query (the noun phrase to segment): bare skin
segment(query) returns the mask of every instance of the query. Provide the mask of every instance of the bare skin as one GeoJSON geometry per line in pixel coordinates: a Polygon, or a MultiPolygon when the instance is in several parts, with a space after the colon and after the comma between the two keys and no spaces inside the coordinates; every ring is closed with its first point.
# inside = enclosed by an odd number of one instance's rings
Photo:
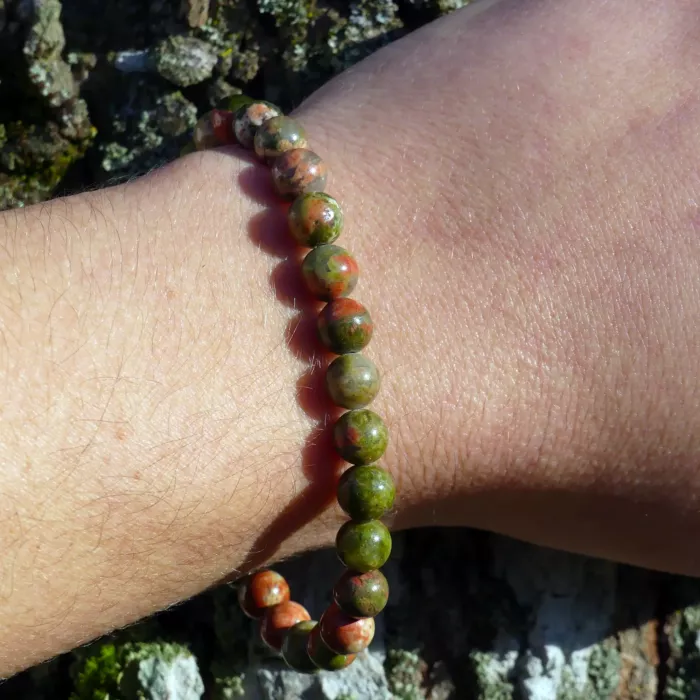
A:
{"type": "MultiPolygon", "coordinates": [[[[368,352],[383,370],[383,390],[373,407],[387,419],[393,439],[384,461],[399,483],[395,528],[435,524],[476,526],[553,546],[667,570],[698,574],[700,427],[700,104],[700,20],[692,0],[540,1],[457,13],[391,46],[321,90],[299,110],[315,148],[330,165],[329,191],[344,204],[348,225],[342,241],[360,261],[363,276],[356,297],[371,309],[378,330],[368,352]]],[[[331,543],[342,517],[331,499],[339,465],[329,455],[319,388],[324,358],[308,333],[312,305],[297,291],[292,271],[298,256],[288,245],[279,209],[268,208],[267,171],[232,150],[191,155],[135,183],[3,215],[0,219],[0,449],[2,453],[0,527],[0,675],[5,675],[174,603],[254,565],[331,543]]]]}

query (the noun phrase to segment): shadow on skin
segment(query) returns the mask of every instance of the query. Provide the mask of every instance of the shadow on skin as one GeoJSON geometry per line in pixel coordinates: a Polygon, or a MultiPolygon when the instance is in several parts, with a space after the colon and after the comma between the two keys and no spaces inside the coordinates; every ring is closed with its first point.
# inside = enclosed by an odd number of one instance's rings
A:
{"type": "Polygon", "coordinates": [[[245,572],[258,568],[274,556],[284,541],[313,520],[334,502],[337,482],[344,463],[333,447],[332,426],[343,411],[332,403],[325,385],[325,370],[334,357],[321,345],[316,332],[316,319],[322,305],[305,288],[299,267],[305,254],[290,236],[287,224],[288,203],[282,201],[274,194],[268,167],[255,163],[240,174],[239,184],[246,194],[268,208],[251,218],[248,228],[250,238],[263,252],[280,260],[270,276],[270,284],[279,302],[295,309],[297,313],[287,326],[285,338],[288,347],[293,354],[307,363],[308,367],[297,382],[297,401],[306,414],[317,422],[306,440],[301,452],[302,471],[308,482],[305,487],[278,516],[272,524],[256,538],[247,555],[241,568],[245,572]]]}

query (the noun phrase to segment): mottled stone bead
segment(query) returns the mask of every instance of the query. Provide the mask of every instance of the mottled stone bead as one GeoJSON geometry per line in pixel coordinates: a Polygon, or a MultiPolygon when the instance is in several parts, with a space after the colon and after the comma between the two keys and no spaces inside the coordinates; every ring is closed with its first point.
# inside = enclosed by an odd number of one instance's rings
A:
{"type": "Polygon", "coordinates": [[[242,94],[234,94],[236,95],[231,95],[223,99],[219,105],[220,108],[228,110],[235,114],[239,109],[255,102],[255,101],[252,97],[242,94]]]}
{"type": "Polygon", "coordinates": [[[346,655],[338,654],[329,648],[323,641],[320,634],[320,626],[316,625],[312,630],[309,636],[307,649],[308,654],[312,661],[319,669],[331,671],[340,670],[350,665],[356,658],[355,654],[346,655]]]}
{"type": "Polygon", "coordinates": [[[291,601],[286,601],[267,610],[263,618],[260,634],[264,642],[272,649],[276,651],[280,651],[282,647],[287,630],[300,622],[310,620],[310,616],[306,609],[298,603],[291,601]]]}
{"type": "Polygon", "coordinates": [[[271,170],[274,187],[279,196],[288,199],[294,198],[304,193],[320,191],[324,189],[326,183],[327,173],[326,165],[316,153],[308,149],[302,148],[297,148],[283,152],[274,160],[271,170]]]}
{"type": "Polygon", "coordinates": [[[239,143],[246,148],[252,149],[254,145],[254,138],[256,130],[267,120],[282,114],[281,110],[273,104],[262,101],[256,101],[239,108],[235,114],[234,123],[234,133],[239,143]]]}
{"type": "Polygon", "coordinates": [[[321,340],[328,349],[337,354],[353,353],[361,350],[370,342],[373,332],[373,323],[368,311],[363,305],[353,299],[339,298],[328,303],[320,313],[318,319],[318,329],[321,340]]]}
{"type": "Polygon", "coordinates": [[[341,477],[338,484],[337,493],[338,502],[342,509],[354,520],[369,520],[382,518],[393,506],[396,490],[393,479],[385,469],[373,466],[356,466],[346,471],[341,477]]]}
{"type": "Polygon", "coordinates": [[[212,121],[212,113],[208,112],[198,119],[193,131],[193,142],[196,150],[205,150],[214,148],[220,145],[217,133],[215,132],[214,125],[212,121]]]}
{"type": "Polygon", "coordinates": [[[359,269],[357,262],[347,250],[335,245],[322,245],[315,248],[308,253],[302,264],[302,274],[306,285],[310,292],[321,299],[328,301],[332,299],[347,296],[353,291],[358,281],[359,269]]]}
{"type": "Polygon", "coordinates": [[[388,602],[389,594],[389,584],[382,572],[378,570],[373,570],[365,573],[360,573],[353,571],[346,571],[337,582],[333,590],[333,596],[336,603],[346,614],[353,618],[374,617],[382,611],[388,602]]]}
{"type": "Polygon", "coordinates": [[[346,615],[336,604],[332,603],[323,614],[319,623],[321,638],[330,649],[340,654],[354,654],[359,653],[368,647],[375,635],[375,620],[370,617],[357,619],[346,615]]]}
{"type": "Polygon", "coordinates": [[[363,355],[356,353],[348,353],[337,358],[328,366],[326,374],[326,385],[332,399],[337,405],[350,409],[363,408],[373,401],[380,389],[380,377],[376,365],[363,355]]]}
{"type": "Polygon", "coordinates": [[[246,615],[255,619],[262,617],[269,608],[289,600],[290,596],[289,586],[285,579],[275,571],[269,570],[264,570],[248,576],[238,587],[238,597],[241,608],[246,615]]]}
{"type": "Polygon", "coordinates": [[[336,537],[336,547],[339,557],[347,568],[363,573],[380,568],[384,565],[390,556],[392,545],[391,535],[385,525],[376,519],[365,522],[347,522],[339,530],[336,537]]]}
{"type": "Polygon", "coordinates": [[[388,431],[386,425],[379,415],[368,409],[351,410],[342,415],[335,424],[333,432],[334,443],[338,452],[343,459],[353,464],[361,465],[370,464],[378,460],[385,452],[388,442],[388,431]]]}
{"type": "Polygon", "coordinates": [[[286,634],[282,646],[282,656],[284,660],[290,668],[296,671],[304,673],[311,673],[317,671],[317,667],[311,660],[308,653],[308,647],[309,637],[312,631],[317,625],[316,621],[307,620],[298,623],[289,629],[286,634]]]}
{"type": "Polygon", "coordinates": [[[304,128],[295,120],[286,116],[278,116],[267,120],[255,131],[254,144],[255,152],[261,159],[271,159],[289,150],[297,148],[306,148],[308,144],[304,128]]]}
{"type": "Polygon", "coordinates": [[[343,214],[339,203],[331,196],[322,192],[312,192],[297,197],[290,208],[288,216],[289,227],[292,235],[299,244],[303,246],[311,247],[334,242],[341,233],[343,225],[343,214]]]}

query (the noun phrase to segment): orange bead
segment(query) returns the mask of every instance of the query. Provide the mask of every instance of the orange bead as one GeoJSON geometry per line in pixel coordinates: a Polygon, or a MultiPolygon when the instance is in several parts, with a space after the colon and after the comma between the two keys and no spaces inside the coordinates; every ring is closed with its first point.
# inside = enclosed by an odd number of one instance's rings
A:
{"type": "Polygon", "coordinates": [[[247,578],[240,586],[238,590],[239,603],[244,613],[248,616],[255,619],[262,617],[269,608],[290,600],[290,591],[289,586],[284,578],[276,572],[271,570],[265,570],[256,573],[247,578]]]}
{"type": "Polygon", "coordinates": [[[337,604],[333,603],[324,613],[319,624],[321,638],[329,648],[339,654],[356,654],[367,648],[375,635],[375,625],[374,618],[363,618],[357,619],[349,616],[342,611],[337,604]]]}
{"type": "Polygon", "coordinates": [[[288,630],[299,622],[311,620],[310,616],[306,609],[301,605],[292,601],[287,601],[268,609],[264,616],[261,628],[261,636],[264,642],[272,649],[276,651],[280,651],[284,641],[287,630],[288,630]]]}

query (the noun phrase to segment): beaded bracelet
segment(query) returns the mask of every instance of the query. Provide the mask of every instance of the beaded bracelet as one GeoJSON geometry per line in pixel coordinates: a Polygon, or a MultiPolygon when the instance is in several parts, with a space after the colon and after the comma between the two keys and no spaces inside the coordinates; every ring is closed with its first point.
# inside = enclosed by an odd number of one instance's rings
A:
{"type": "Polygon", "coordinates": [[[281,575],[269,569],[249,575],[239,586],[239,602],[246,615],[261,620],[261,638],[272,649],[280,653],[290,668],[302,672],[345,669],[372,641],[375,629],[374,617],[386,606],[389,593],[388,582],[380,570],[389,557],[392,545],[390,533],[379,519],[393,507],[396,486],[388,472],[374,464],[385,452],[389,434],[381,417],[365,408],[377,395],[380,384],[379,373],[373,362],[359,353],[370,341],[374,325],[364,306],[348,297],[358,281],[358,264],[348,251],[333,244],[343,228],[343,213],[336,199],[323,192],[326,182],[326,166],[319,156],[309,149],[303,126],[268,102],[247,101],[235,111],[215,110],[201,118],[194,130],[194,147],[199,150],[234,143],[255,151],[258,157],[270,165],[275,191],[284,200],[293,200],[288,213],[289,231],[299,245],[311,249],[302,262],[302,277],[312,294],[327,303],[318,316],[318,333],[323,344],[337,356],[326,370],[326,386],[334,403],[349,410],[338,419],[333,429],[334,444],[340,456],[352,466],[341,475],[337,488],[338,505],[352,518],[337,533],[336,546],[339,557],[347,569],[333,588],[333,601],[316,624],[303,606],[290,600],[289,586],[281,575]]]}

